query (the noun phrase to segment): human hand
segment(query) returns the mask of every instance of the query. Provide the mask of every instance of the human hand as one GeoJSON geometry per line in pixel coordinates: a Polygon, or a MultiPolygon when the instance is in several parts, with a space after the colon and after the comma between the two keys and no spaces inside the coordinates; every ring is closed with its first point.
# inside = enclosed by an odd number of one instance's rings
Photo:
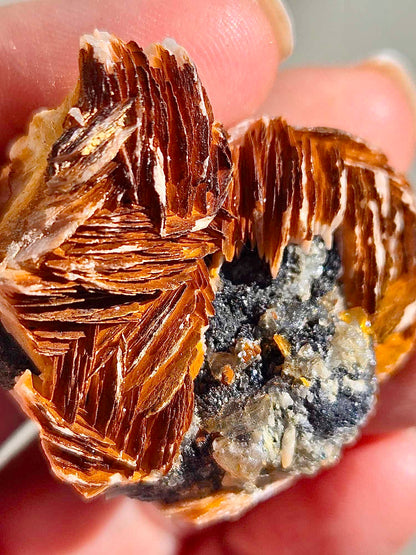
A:
{"type": "MultiPolygon", "coordinates": [[[[387,153],[393,166],[404,171],[410,164],[416,145],[416,118],[408,92],[392,66],[368,64],[333,69],[313,68],[281,71],[273,87],[278,66],[289,40],[278,24],[278,8],[273,0],[255,3],[251,0],[139,0],[120,3],[108,0],[62,2],[45,0],[0,9],[0,152],[4,152],[9,139],[22,132],[32,110],[42,106],[56,106],[74,85],[76,78],[76,62],[79,36],[98,27],[145,45],[170,35],[185,46],[196,63],[213,105],[216,117],[228,127],[255,113],[265,112],[286,117],[290,123],[301,125],[324,125],[342,128],[367,139],[387,153]]],[[[416,528],[416,436],[414,430],[404,428],[416,424],[416,381],[415,362],[410,362],[404,371],[383,386],[379,414],[370,425],[367,436],[354,449],[348,450],[340,465],[312,479],[303,480],[289,490],[259,506],[237,522],[221,524],[193,535],[186,529],[165,521],[153,507],[124,498],[84,503],[69,487],[54,481],[49,475],[45,461],[35,446],[23,454],[0,475],[0,553],[26,553],[133,553],[166,554],[181,550],[182,554],[262,553],[394,553],[416,528]]],[[[2,393],[0,400],[0,442],[17,424],[20,417],[6,394],[2,393]]]]}

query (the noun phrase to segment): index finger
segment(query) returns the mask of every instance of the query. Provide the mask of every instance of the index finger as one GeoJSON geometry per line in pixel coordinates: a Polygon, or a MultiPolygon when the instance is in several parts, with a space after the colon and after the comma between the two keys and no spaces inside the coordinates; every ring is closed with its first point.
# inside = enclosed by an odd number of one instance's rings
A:
{"type": "Polygon", "coordinates": [[[228,126],[252,114],[265,98],[273,83],[279,62],[290,53],[292,41],[290,20],[279,0],[264,0],[256,2],[249,0],[129,0],[122,2],[111,0],[74,0],[70,2],[58,2],[54,0],[39,0],[33,2],[7,6],[0,9],[0,74],[2,78],[0,89],[0,154],[13,136],[22,132],[31,112],[40,107],[55,107],[75,85],[77,73],[77,56],[80,35],[98,28],[115,34],[126,40],[134,40],[143,46],[171,37],[186,48],[195,62],[214,109],[215,117],[228,126]]]}

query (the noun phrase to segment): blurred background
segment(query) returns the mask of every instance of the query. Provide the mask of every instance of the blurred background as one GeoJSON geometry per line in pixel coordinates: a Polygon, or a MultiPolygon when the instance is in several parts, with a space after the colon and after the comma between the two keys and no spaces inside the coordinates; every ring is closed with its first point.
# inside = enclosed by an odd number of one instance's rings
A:
{"type": "MultiPolygon", "coordinates": [[[[293,54],[281,67],[308,65],[353,63],[386,50],[399,57],[416,81],[416,0],[283,0],[291,13],[295,34],[295,46],[293,54]]],[[[416,162],[409,176],[416,183],[416,162]]],[[[408,553],[416,554],[416,543],[413,551],[408,553]]]]}
{"type": "MultiPolygon", "coordinates": [[[[415,30],[416,14],[416,0],[284,0],[291,13],[295,30],[295,49],[291,58],[285,62],[283,67],[310,64],[333,64],[354,62],[386,50],[393,51],[393,54],[401,56],[404,63],[415,78],[416,72],[416,34],[415,30]]],[[[400,555],[416,555],[416,539],[403,551],[400,555]]],[[[416,183],[416,165],[414,163],[410,178],[416,183]]],[[[12,3],[19,0],[0,0],[0,5],[12,3]]]]}
{"type": "Polygon", "coordinates": [[[416,67],[416,42],[415,37],[416,1],[410,0],[284,0],[292,14],[295,25],[296,45],[295,50],[287,65],[296,65],[308,63],[343,63],[358,60],[379,50],[392,49],[399,51],[416,67]]]}

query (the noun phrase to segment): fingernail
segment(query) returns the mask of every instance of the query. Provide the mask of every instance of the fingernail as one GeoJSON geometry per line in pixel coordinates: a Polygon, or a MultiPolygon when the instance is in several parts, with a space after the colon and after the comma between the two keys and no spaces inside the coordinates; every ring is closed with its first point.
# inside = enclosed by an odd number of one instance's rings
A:
{"type": "Polygon", "coordinates": [[[281,61],[291,55],[294,45],[294,36],[292,19],[289,14],[287,7],[281,0],[259,0],[259,4],[264,11],[274,31],[277,41],[281,57],[281,61]]]}
{"type": "Polygon", "coordinates": [[[360,67],[369,67],[378,70],[393,81],[403,92],[406,96],[412,111],[414,120],[415,128],[416,126],[416,78],[415,71],[410,61],[402,54],[396,50],[386,49],[377,52],[359,64],[360,67]]]}

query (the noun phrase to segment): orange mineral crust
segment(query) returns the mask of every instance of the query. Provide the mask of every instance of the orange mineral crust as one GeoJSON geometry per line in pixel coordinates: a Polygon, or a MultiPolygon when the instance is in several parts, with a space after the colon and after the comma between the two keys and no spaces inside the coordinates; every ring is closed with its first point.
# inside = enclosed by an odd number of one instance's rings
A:
{"type": "MultiPolygon", "coordinates": [[[[234,516],[297,475],[317,471],[313,465],[299,472],[293,464],[300,431],[287,421],[279,437],[278,456],[257,469],[233,471],[227,458],[230,437],[218,427],[218,420],[230,418],[226,408],[216,416],[197,407],[194,388],[200,370],[209,368],[219,387],[237,391],[243,375],[271,353],[278,353],[271,377],[275,388],[278,372],[291,372],[291,380],[308,395],[316,377],[300,372],[298,355],[318,366],[316,353],[301,351],[278,325],[282,318],[273,304],[264,308],[259,325],[265,337],[238,336],[231,350],[214,352],[204,339],[216,310],[216,295],[225,288],[223,269],[249,247],[265,262],[274,281],[291,252],[307,268],[309,251],[318,259],[335,248],[342,268],[331,292],[325,291],[318,309],[330,313],[327,326],[335,338],[350,326],[367,355],[362,365],[374,373],[373,348],[377,362],[375,372],[382,378],[392,373],[413,347],[416,331],[416,206],[409,184],[389,167],[385,156],[343,132],[327,129],[295,129],[279,118],[246,122],[227,133],[214,119],[207,94],[187,53],[172,40],[144,49],[103,32],[81,38],[79,84],[58,109],[36,113],[25,136],[16,141],[0,178],[3,189],[11,191],[0,221],[0,296],[2,325],[31,363],[17,373],[13,393],[27,414],[39,424],[42,446],[55,474],[89,498],[113,487],[157,483],[183,463],[185,442],[206,445],[205,460],[221,469],[216,485],[205,491],[198,479],[186,499],[161,497],[168,511],[201,522],[234,516]]],[[[266,411],[264,399],[272,398],[263,381],[252,395],[258,411],[266,411]]],[[[339,455],[338,451],[326,452],[326,464],[333,464],[339,455]]],[[[321,369],[326,356],[318,345],[321,369]]],[[[353,441],[353,434],[346,434],[343,443],[353,441]]]]}

